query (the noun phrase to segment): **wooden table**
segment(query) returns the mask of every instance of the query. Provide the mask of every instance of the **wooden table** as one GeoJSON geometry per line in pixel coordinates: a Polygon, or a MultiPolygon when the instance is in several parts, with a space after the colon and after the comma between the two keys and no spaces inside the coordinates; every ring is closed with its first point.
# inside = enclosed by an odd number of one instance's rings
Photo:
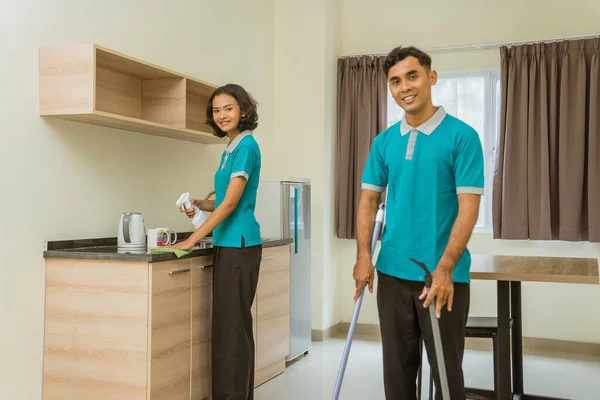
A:
{"type": "Polygon", "coordinates": [[[600,281],[598,269],[598,260],[594,258],[536,257],[530,256],[501,256],[472,254],[471,279],[476,280],[488,280],[497,281],[497,307],[498,329],[497,342],[499,349],[498,359],[499,377],[499,400],[515,399],[550,399],[546,397],[525,394],[523,387],[522,311],[521,306],[521,282],[542,282],[599,285],[600,281]],[[511,383],[511,356],[512,358],[512,379],[511,383]],[[512,320],[512,344],[511,341],[511,318],[512,320]]]}

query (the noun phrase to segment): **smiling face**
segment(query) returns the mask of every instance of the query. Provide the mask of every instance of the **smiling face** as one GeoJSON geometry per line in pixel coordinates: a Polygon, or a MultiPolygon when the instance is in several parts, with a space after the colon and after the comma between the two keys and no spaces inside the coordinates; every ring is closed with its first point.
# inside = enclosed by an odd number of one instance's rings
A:
{"type": "Polygon", "coordinates": [[[235,134],[239,133],[239,124],[240,120],[244,115],[241,111],[239,104],[234,97],[224,93],[214,96],[212,103],[213,120],[222,131],[229,135],[235,134]]]}
{"type": "Polygon", "coordinates": [[[430,107],[432,103],[431,96],[431,87],[437,82],[437,73],[421,65],[416,57],[410,56],[398,62],[389,69],[388,76],[388,81],[390,86],[390,90],[396,102],[407,114],[416,115],[430,107]]]}

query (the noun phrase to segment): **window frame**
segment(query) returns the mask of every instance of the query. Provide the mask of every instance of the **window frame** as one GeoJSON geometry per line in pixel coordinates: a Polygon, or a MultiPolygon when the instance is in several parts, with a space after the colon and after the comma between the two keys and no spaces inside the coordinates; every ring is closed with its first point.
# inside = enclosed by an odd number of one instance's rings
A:
{"type": "MultiPolygon", "coordinates": [[[[490,232],[493,230],[492,211],[492,201],[494,165],[500,125],[498,108],[501,106],[497,100],[496,86],[500,80],[500,68],[488,68],[484,69],[462,70],[443,72],[438,72],[438,79],[477,78],[484,78],[484,132],[479,132],[481,138],[484,155],[484,194],[481,199],[482,203],[480,210],[483,210],[482,224],[475,226],[474,232],[490,232]]],[[[388,84],[388,100],[393,98],[390,93],[390,89],[388,84]]]]}

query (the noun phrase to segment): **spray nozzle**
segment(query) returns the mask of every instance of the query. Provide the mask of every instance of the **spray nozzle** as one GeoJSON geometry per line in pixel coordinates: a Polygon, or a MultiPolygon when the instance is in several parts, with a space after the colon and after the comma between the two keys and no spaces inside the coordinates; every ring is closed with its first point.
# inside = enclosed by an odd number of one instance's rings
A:
{"type": "Polygon", "coordinates": [[[176,204],[180,209],[182,205],[187,210],[194,210],[193,218],[192,222],[197,230],[204,222],[207,219],[204,213],[200,211],[200,209],[195,204],[191,204],[190,200],[190,196],[187,192],[182,194],[176,202],[176,204]]]}
{"type": "Polygon", "coordinates": [[[192,206],[189,199],[190,199],[190,194],[186,192],[187,193],[183,193],[177,201],[176,204],[179,207],[184,206],[184,208],[188,210],[192,208],[192,206]]]}

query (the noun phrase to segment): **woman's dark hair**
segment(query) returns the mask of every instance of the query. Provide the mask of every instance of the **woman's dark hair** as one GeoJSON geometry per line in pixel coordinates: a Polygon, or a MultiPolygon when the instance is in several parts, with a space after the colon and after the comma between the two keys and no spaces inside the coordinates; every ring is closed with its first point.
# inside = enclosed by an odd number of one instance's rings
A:
{"type": "Polygon", "coordinates": [[[432,61],[430,56],[421,50],[413,46],[407,47],[400,46],[393,49],[387,56],[383,64],[383,70],[387,78],[390,69],[397,63],[402,61],[406,58],[410,56],[417,58],[419,62],[425,69],[430,70],[432,61]]]}
{"type": "Polygon", "coordinates": [[[242,87],[236,84],[227,84],[227,85],[217,88],[212,94],[208,102],[206,110],[206,119],[205,123],[212,127],[215,135],[220,138],[224,138],[227,134],[221,130],[215,122],[213,116],[213,100],[217,95],[226,94],[235,98],[240,108],[240,113],[244,115],[240,117],[238,129],[242,132],[246,130],[254,130],[258,125],[257,103],[249,93],[242,87]]]}

